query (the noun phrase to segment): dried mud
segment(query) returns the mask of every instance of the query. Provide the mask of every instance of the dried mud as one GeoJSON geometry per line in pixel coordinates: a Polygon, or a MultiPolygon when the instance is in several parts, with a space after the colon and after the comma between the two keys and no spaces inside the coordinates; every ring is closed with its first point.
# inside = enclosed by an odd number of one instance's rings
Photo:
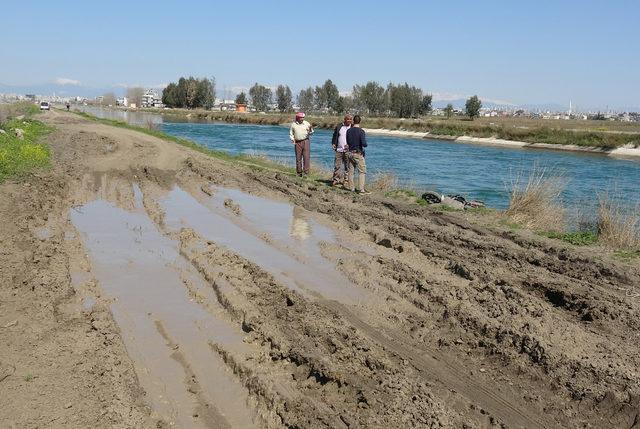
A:
{"type": "Polygon", "coordinates": [[[376,196],[357,196],[277,172],[227,163],[131,130],[103,126],[68,114],[50,111],[44,118],[57,128],[48,138],[54,154],[54,168],[20,182],[0,184],[1,254],[0,266],[0,427],[218,427],[315,428],[319,427],[534,428],[640,428],[639,339],[640,270],[637,264],[623,264],[591,251],[579,250],[521,232],[508,231],[484,219],[439,213],[376,196]]]}

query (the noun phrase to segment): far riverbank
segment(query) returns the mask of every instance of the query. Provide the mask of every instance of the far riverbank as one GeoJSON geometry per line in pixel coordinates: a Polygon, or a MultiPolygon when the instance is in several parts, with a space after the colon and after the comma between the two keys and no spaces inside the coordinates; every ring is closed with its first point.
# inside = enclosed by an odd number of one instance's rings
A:
{"type": "MultiPolygon", "coordinates": [[[[545,149],[594,153],[613,156],[630,157],[640,157],[640,132],[633,131],[624,133],[602,126],[607,124],[584,124],[581,130],[560,128],[560,124],[552,124],[541,119],[533,126],[529,119],[526,126],[520,125],[516,118],[508,124],[456,119],[416,119],[365,117],[362,125],[368,133],[380,135],[452,141],[462,143],[487,145],[518,148],[545,149]],[[595,125],[599,125],[599,130],[594,130],[595,125]],[[553,129],[547,125],[558,126],[553,129]]],[[[131,111],[147,111],[168,116],[175,120],[190,121],[217,121],[229,123],[264,125],[288,125],[291,120],[291,113],[244,113],[217,111],[174,109],[137,109],[131,111]]],[[[338,116],[308,115],[307,119],[317,128],[331,129],[343,119],[338,116]]]]}

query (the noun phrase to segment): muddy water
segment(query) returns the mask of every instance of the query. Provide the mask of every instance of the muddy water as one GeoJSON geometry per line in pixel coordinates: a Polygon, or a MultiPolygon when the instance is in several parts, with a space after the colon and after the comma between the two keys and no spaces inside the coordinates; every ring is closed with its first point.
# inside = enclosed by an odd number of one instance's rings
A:
{"type": "Polygon", "coordinates": [[[192,228],[204,238],[223,246],[255,263],[270,273],[281,283],[309,297],[329,299],[352,305],[362,304],[368,300],[368,295],[362,290],[357,288],[328,262],[320,253],[321,242],[337,243],[338,239],[335,232],[312,218],[310,213],[298,207],[254,196],[235,190],[219,188],[212,188],[212,197],[201,195],[197,198],[176,186],[170,193],[160,201],[165,214],[165,222],[168,228],[177,231],[184,227],[192,228]]]}
{"type": "Polygon", "coordinates": [[[180,427],[253,427],[252,414],[247,406],[247,395],[244,389],[236,383],[221,359],[210,347],[210,343],[215,343],[235,352],[243,353],[245,347],[239,334],[227,324],[213,301],[208,301],[206,310],[196,302],[189,292],[206,297],[207,287],[194,269],[178,253],[176,243],[161,234],[142,209],[139,190],[136,194],[136,209],[132,212],[121,209],[104,200],[97,200],[71,211],[71,220],[82,234],[91,259],[93,271],[101,287],[113,301],[112,311],[121,330],[127,350],[135,362],[138,376],[154,411],[171,424],[180,427]]]}

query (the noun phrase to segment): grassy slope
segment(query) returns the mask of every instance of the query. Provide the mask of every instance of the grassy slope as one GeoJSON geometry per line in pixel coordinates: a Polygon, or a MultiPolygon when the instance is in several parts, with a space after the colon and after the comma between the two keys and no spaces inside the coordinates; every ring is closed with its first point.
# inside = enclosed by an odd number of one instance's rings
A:
{"type": "Polygon", "coordinates": [[[48,146],[38,143],[39,138],[52,130],[43,123],[29,118],[40,111],[34,105],[24,105],[20,107],[12,105],[10,115],[15,116],[25,115],[24,119],[9,119],[0,126],[6,133],[0,133],[0,183],[11,177],[21,177],[39,168],[47,167],[50,162],[50,152],[48,146]],[[15,131],[16,127],[24,131],[23,139],[16,138],[15,131]]]}
{"type": "Polygon", "coordinates": [[[99,118],[93,115],[83,112],[74,111],[73,113],[88,119],[101,123],[122,128],[130,129],[150,135],[164,140],[173,142],[205,154],[222,160],[239,162],[254,168],[260,169],[275,170],[288,174],[295,175],[295,170],[287,166],[270,160],[263,156],[233,155],[223,151],[212,150],[199,145],[192,141],[187,139],[177,137],[158,130],[129,124],[123,121],[99,118]]]}

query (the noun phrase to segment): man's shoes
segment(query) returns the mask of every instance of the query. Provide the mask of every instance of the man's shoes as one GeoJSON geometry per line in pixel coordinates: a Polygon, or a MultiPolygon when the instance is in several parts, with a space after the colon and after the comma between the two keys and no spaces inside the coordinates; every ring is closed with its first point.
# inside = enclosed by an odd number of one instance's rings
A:
{"type": "Polygon", "coordinates": [[[361,195],[368,195],[373,194],[369,191],[365,190],[361,190],[357,192],[361,195]]]}

